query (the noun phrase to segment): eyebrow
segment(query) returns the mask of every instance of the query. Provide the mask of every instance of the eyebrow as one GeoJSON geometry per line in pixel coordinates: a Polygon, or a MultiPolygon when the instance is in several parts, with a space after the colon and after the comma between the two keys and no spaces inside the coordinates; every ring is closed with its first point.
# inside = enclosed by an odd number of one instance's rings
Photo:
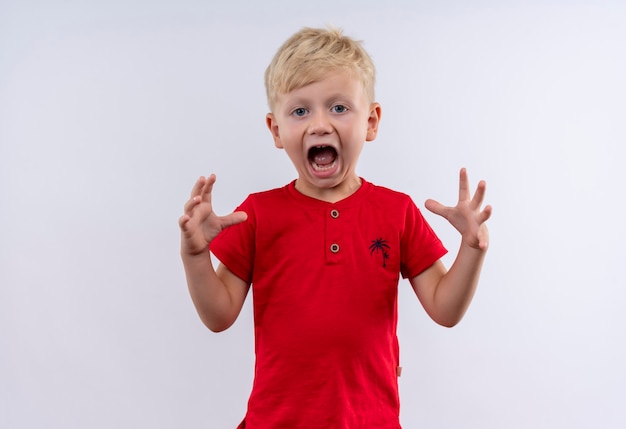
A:
{"type": "MultiPolygon", "coordinates": [[[[341,93],[337,92],[325,97],[321,104],[327,105],[331,105],[338,101],[342,101],[348,104],[355,104],[354,97],[349,95],[345,93],[341,93]]],[[[288,100],[288,105],[296,106],[297,105],[311,105],[311,100],[305,97],[299,96],[288,100]]]]}

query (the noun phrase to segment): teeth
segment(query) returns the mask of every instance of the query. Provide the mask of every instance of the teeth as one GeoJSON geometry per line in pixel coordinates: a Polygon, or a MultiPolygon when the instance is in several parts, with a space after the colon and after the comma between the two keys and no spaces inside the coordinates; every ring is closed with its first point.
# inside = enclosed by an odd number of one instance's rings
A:
{"type": "Polygon", "coordinates": [[[327,165],[321,166],[315,163],[311,163],[315,171],[321,172],[332,169],[335,165],[336,162],[334,160],[331,164],[327,165]]]}

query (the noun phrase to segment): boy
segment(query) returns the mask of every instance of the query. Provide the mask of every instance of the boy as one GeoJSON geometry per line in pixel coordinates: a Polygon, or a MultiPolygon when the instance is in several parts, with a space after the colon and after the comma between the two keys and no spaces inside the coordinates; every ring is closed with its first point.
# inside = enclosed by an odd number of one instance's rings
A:
{"type": "Polygon", "coordinates": [[[396,334],[399,275],[408,278],[424,309],[435,322],[450,327],[459,322],[473,297],[488,244],[485,222],[492,212],[489,206],[481,210],[486,184],[481,181],[471,199],[466,171],[461,169],[459,203],[453,208],[428,199],[425,207],[448,220],[463,236],[459,253],[448,272],[440,260],[446,251],[409,196],[374,185],[357,176],[355,169],[364,142],[376,139],[382,108],[374,100],[374,65],[360,44],[334,30],[304,29],[289,38],[277,53],[266,71],[265,80],[270,111],[265,120],[277,147],[285,150],[297,170],[298,178],[283,188],[250,195],[234,213],[221,217],[212,212],[211,195],[215,175],[197,180],[179,223],[182,232],[181,253],[191,297],[203,323],[214,332],[222,331],[235,323],[251,284],[253,293],[256,362],[254,383],[245,418],[239,427],[251,429],[275,428],[329,429],[335,428],[400,429],[398,392],[399,354],[396,334]],[[216,271],[211,264],[209,249],[221,262],[216,271]]]}

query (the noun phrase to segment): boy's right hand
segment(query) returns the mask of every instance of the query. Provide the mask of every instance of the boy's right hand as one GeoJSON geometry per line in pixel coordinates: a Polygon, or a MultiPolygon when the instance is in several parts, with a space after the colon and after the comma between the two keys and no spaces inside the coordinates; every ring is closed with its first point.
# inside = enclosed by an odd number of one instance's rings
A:
{"type": "Polygon", "coordinates": [[[244,212],[234,212],[226,216],[217,216],[213,211],[211,201],[211,194],[213,185],[216,180],[216,176],[212,173],[208,178],[200,177],[194,186],[190,198],[184,206],[184,214],[179,220],[179,224],[181,231],[181,252],[188,255],[196,255],[207,251],[209,244],[222,230],[230,226],[243,222],[247,220],[247,214],[244,212]]]}

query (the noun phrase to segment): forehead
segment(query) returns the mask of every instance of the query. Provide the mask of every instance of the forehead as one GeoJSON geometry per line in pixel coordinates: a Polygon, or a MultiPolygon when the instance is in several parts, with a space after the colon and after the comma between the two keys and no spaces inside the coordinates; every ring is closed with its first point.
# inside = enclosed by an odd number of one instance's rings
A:
{"type": "Polygon", "coordinates": [[[362,81],[357,73],[350,72],[342,70],[338,70],[321,75],[316,79],[306,83],[289,91],[277,94],[277,102],[289,100],[302,99],[312,99],[347,98],[355,101],[366,97],[366,92],[362,81]]]}

